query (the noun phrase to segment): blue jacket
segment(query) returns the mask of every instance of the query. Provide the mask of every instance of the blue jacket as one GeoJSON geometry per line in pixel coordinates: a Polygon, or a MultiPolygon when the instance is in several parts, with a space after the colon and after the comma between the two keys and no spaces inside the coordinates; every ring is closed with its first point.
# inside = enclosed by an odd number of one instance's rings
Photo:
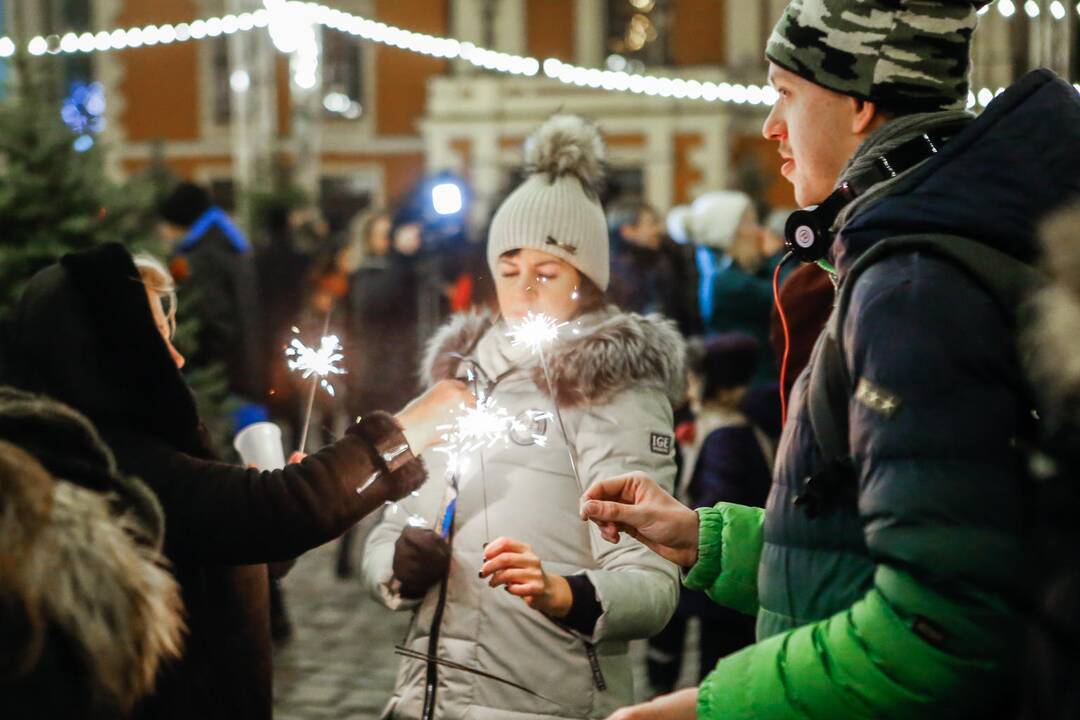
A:
{"type": "MultiPolygon", "coordinates": [[[[1014,443],[1023,433],[1030,408],[1005,311],[962,269],[934,256],[913,253],[891,256],[870,267],[857,281],[842,330],[854,475],[815,518],[793,504],[807,476],[819,470],[820,458],[804,401],[807,372],[796,383],[763,524],[740,505],[702,511],[702,537],[724,537],[720,554],[705,549],[688,582],[725,598],[723,571],[745,566],[745,557],[761,552],[755,598],[744,581],[727,600],[747,610],[757,606],[759,643],[722,661],[702,687],[698,713],[704,717],[895,718],[992,716],[1000,706],[1017,648],[1015,600],[1023,593],[1025,476],[1014,443]]],[[[1014,85],[935,156],[913,171],[909,183],[861,211],[846,224],[833,249],[840,280],[861,253],[882,239],[913,234],[954,234],[978,241],[1027,263],[1034,259],[1036,230],[1043,217],[1080,194],[1080,94],[1047,71],[1036,71],[1014,85]]]]}

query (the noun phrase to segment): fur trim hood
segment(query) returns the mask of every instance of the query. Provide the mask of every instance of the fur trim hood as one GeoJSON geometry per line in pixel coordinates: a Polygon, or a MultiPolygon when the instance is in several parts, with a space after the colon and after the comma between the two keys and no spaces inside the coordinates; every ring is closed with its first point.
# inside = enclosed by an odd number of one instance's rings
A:
{"type": "MultiPolygon", "coordinates": [[[[607,403],[622,390],[644,387],[661,391],[674,406],[682,402],[686,391],[685,368],[685,344],[674,323],[658,315],[645,316],[608,309],[584,316],[578,335],[565,335],[548,350],[547,360],[558,402],[564,408],[607,403]]],[[[457,377],[461,361],[472,354],[485,333],[495,325],[499,318],[491,313],[459,314],[436,333],[428,344],[421,371],[421,378],[427,386],[437,381],[457,377]]],[[[536,366],[532,372],[537,389],[544,395],[549,395],[542,369],[536,366]]]]}
{"type": "Polygon", "coordinates": [[[140,538],[160,549],[164,536],[164,515],[156,496],[140,479],[120,473],[111,451],[93,425],[77,411],[44,395],[37,395],[9,387],[0,387],[0,438],[22,449],[38,460],[51,475],[106,495],[117,514],[130,513],[138,520],[140,538]]]}
{"type": "MultiPolygon", "coordinates": [[[[44,470],[17,448],[4,443],[5,459],[22,458],[16,463],[6,463],[5,497],[0,497],[0,557],[21,552],[14,574],[15,591],[28,602],[24,608],[28,616],[56,627],[75,647],[87,668],[90,688],[103,700],[125,712],[152,690],[159,666],[164,660],[180,656],[183,625],[179,588],[157,550],[133,540],[138,531],[131,515],[115,516],[104,496],[64,481],[52,481],[44,470]],[[42,483],[51,484],[44,503],[22,498],[42,493],[42,483]]],[[[32,638],[22,659],[23,669],[33,668],[40,647],[32,638]]]]}
{"type": "Polygon", "coordinates": [[[1080,245],[1076,240],[1076,231],[1080,224],[1080,205],[1054,215],[1041,230],[1044,254],[1042,266],[1051,282],[1035,296],[1037,318],[1027,340],[1033,352],[1039,378],[1053,389],[1053,394],[1074,399],[1080,398],[1080,286],[1080,245]]]}

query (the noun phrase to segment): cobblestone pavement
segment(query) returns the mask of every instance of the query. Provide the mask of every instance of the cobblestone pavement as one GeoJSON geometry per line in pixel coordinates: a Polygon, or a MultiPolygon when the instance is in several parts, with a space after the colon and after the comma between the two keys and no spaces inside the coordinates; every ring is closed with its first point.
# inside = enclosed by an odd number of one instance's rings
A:
{"type": "MultiPolygon", "coordinates": [[[[377,717],[391,693],[398,662],[392,646],[400,643],[407,629],[409,614],[390,612],[369,597],[356,576],[346,580],[338,579],[334,573],[336,543],[330,543],[303,556],[282,583],[293,628],[293,640],[275,652],[274,688],[275,720],[364,720],[377,717]]],[[[644,644],[642,640],[631,645],[636,661],[635,683],[639,696],[645,692],[644,671],[644,644]]],[[[357,570],[365,526],[374,520],[363,522],[354,545],[357,570]]],[[[697,666],[696,657],[687,657],[680,687],[690,680],[688,671],[697,666]]],[[[696,647],[693,638],[688,638],[688,647],[696,647]]]]}
{"type": "MultiPolygon", "coordinates": [[[[409,618],[408,613],[393,613],[375,602],[363,589],[357,576],[344,580],[337,578],[334,572],[336,541],[303,555],[282,583],[289,615],[293,625],[293,637],[289,643],[275,652],[274,684],[275,720],[360,720],[376,718],[391,694],[398,661],[392,646],[400,643],[406,631],[409,618]]],[[[359,558],[363,539],[358,537],[353,545],[354,557],[359,558]]]]}

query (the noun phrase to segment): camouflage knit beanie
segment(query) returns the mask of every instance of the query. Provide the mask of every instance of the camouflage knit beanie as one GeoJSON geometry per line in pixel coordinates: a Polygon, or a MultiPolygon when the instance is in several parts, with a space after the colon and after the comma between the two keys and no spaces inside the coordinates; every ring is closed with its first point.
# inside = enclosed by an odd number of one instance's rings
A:
{"type": "Polygon", "coordinates": [[[823,87],[847,95],[871,101],[903,114],[965,108],[968,93],[969,47],[978,9],[990,0],[792,0],[768,40],[766,55],[770,61],[823,87]]]}

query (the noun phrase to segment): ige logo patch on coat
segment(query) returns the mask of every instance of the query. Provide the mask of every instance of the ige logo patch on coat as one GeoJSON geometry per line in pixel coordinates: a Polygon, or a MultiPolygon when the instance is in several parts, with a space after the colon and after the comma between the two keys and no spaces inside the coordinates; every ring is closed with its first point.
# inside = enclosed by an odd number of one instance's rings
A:
{"type": "Polygon", "coordinates": [[[650,443],[652,452],[656,454],[667,455],[671,453],[673,446],[673,437],[669,435],[657,433],[652,433],[650,443]]]}

